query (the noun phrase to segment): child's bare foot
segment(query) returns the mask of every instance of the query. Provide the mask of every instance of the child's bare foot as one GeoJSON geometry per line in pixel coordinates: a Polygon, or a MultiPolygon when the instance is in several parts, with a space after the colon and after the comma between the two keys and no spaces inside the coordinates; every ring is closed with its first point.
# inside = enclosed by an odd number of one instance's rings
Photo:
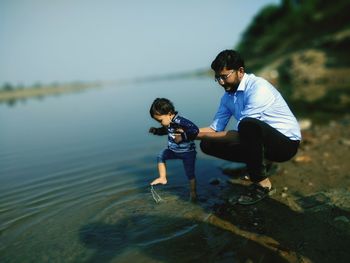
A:
{"type": "Polygon", "coordinates": [[[156,179],[152,182],[151,181],[151,185],[164,184],[162,185],[167,184],[167,179],[165,178],[160,178],[160,177],[156,179]]]}

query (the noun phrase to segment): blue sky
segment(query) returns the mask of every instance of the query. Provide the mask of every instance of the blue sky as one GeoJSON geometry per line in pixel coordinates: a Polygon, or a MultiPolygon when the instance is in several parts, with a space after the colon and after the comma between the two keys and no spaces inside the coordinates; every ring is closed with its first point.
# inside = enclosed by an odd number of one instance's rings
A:
{"type": "Polygon", "coordinates": [[[266,4],[278,4],[280,0],[249,0],[245,1],[221,0],[216,1],[198,0],[177,1],[157,0],[144,1],[138,0],[98,0],[0,0],[0,85],[6,82],[29,85],[38,82],[46,83],[75,81],[114,80],[187,71],[208,68],[217,53],[224,49],[233,48],[255,14],[266,4]]]}

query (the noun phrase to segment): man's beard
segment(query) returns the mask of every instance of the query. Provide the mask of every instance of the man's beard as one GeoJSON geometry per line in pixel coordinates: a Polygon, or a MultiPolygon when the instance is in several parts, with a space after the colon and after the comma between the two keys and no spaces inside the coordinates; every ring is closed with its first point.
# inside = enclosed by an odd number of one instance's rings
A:
{"type": "Polygon", "coordinates": [[[234,93],[238,89],[239,83],[237,84],[233,84],[225,85],[223,86],[226,92],[234,93]]]}

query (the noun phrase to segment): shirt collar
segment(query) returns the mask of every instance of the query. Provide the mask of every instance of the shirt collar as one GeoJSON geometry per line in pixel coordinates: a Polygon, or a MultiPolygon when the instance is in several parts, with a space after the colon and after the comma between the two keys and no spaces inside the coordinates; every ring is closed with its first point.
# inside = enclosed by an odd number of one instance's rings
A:
{"type": "Polygon", "coordinates": [[[248,76],[245,72],[243,76],[243,77],[237,89],[237,91],[244,91],[246,87],[246,82],[248,78],[248,76]]]}
{"type": "Polygon", "coordinates": [[[175,120],[178,116],[178,112],[176,111],[175,110],[175,114],[171,121],[172,122],[176,121],[175,120]]]}

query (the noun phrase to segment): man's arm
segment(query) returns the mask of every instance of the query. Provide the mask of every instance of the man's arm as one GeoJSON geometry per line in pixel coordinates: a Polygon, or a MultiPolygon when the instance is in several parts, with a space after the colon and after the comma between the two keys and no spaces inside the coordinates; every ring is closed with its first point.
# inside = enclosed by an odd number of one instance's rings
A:
{"type": "Polygon", "coordinates": [[[202,127],[204,128],[199,128],[199,132],[217,132],[215,130],[210,127],[202,127]]]}
{"type": "Polygon", "coordinates": [[[194,140],[196,137],[199,131],[199,128],[191,121],[183,117],[179,116],[176,122],[179,125],[178,132],[180,132],[182,141],[194,140]]]}
{"type": "Polygon", "coordinates": [[[237,131],[229,130],[231,131],[223,131],[217,132],[211,128],[209,127],[206,127],[198,129],[200,130],[196,138],[196,140],[206,140],[211,141],[222,142],[239,143],[239,136],[237,131]]]}

